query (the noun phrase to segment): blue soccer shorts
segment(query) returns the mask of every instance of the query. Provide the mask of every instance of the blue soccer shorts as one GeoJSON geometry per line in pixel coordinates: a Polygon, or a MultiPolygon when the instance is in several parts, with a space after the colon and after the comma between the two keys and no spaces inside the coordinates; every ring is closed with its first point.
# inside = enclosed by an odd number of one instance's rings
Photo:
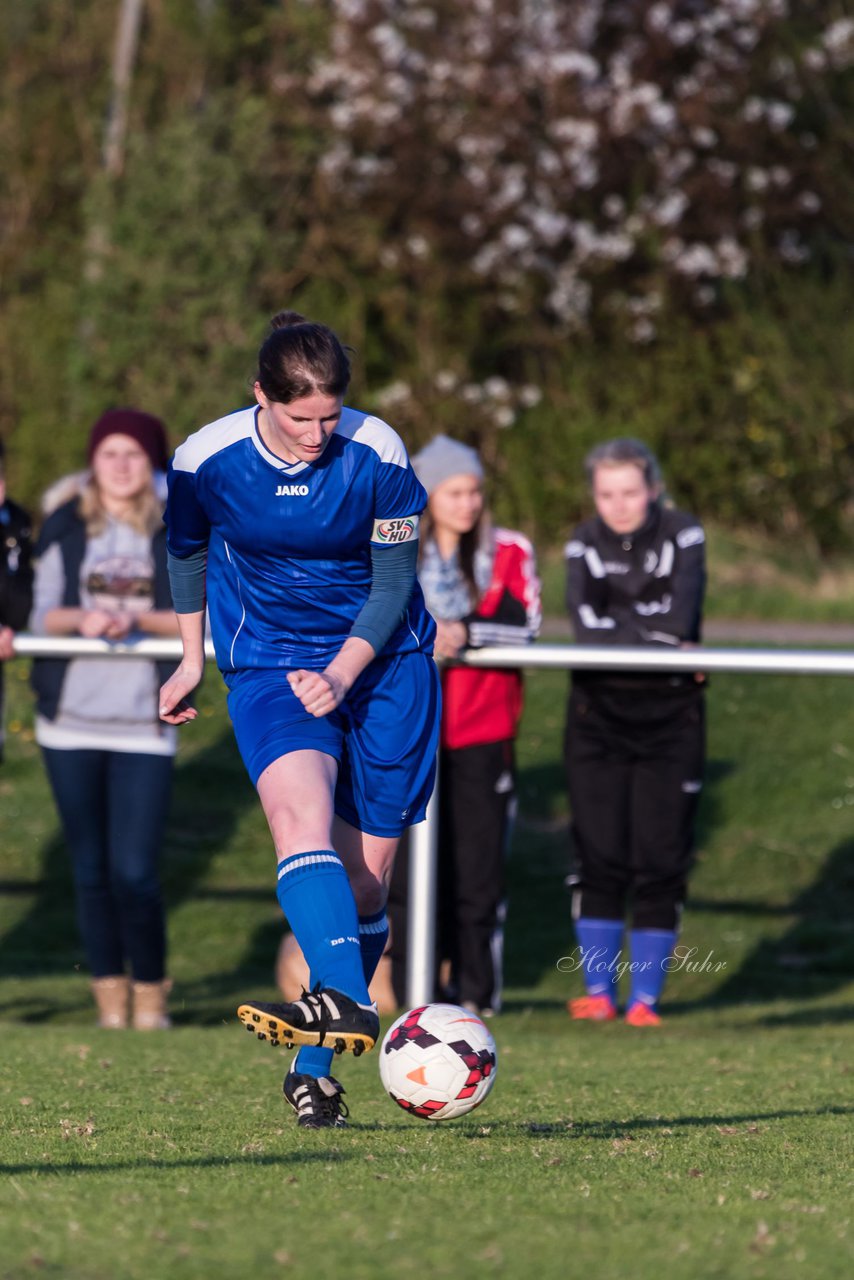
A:
{"type": "Polygon", "coordinates": [[[413,824],[423,820],[435,780],[441,706],[440,680],[434,659],[420,652],[376,658],[355,683],[342,704],[327,716],[318,718],[307,713],[287,682],[288,669],[248,669],[224,674],[229,689],[228,706],[239,750],[254,786],[267,766],[293,750],[318,750],[339,761],[334,810],[344,821],[367,834],[394,837],[413,824]]]}

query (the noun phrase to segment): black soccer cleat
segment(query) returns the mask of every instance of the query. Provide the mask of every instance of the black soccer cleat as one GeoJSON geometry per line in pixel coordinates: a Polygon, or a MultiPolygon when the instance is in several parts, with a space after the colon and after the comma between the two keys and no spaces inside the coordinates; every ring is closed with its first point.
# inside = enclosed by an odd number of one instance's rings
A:
{"type": "Polygon", "coordinates": [[[319,983],[310,993],[305,991],[299,1001],[288,1003],[270,1003],[250,1001],[238,1007],[238,1016],[248,1030],[275,1046],[282,1045],[289,1048],[295,1044],[325,1046],[339,1053],[351,1051],[357,1056],[373,1047],[379,1035],[379,1020],[375,1005],[365,1008],[349,997],[331,988],[321,989],[319,983]]]}
{"type": "Polygon", "coordinates": [[[347,1128],[346,1119],[349,1113],[347,1106],[341,1099],[345,1091],[342,1085],[332,1077],[316,1078],[310,1075],[297,1073],[292,1069],[285,1077],[283,1085],[284,1097],[297,1114],[297,1126],[309,1129],[334,1128],[347,1128]]]}

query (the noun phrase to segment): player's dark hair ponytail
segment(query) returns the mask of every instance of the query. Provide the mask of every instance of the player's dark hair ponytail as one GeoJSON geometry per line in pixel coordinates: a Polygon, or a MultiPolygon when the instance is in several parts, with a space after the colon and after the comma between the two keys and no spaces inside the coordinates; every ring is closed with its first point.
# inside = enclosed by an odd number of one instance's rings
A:
{"type": "Polygon", "coordinates": [[[297,312],[285,310],[277,313],[271,318],[270,325],[272,330],[277,330],[307,323],[306,318],[297,312]]]}
{"type": "Polygon", "coordinates": [[[271,319],[272,332],[259,350],[257,380],[267,399],[284,404],[318,392],[337,397],[344,395],[350,382],[350,363],[343,346],[333,331],[324,325],[309,321],[297,312],[281,311],[271,319]]]}

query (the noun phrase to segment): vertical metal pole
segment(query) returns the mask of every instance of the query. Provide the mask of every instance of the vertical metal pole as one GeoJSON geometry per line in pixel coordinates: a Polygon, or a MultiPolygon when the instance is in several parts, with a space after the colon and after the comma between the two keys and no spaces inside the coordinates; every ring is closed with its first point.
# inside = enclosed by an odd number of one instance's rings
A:
{"type": "Polygon", "coordinates": [[[432,1002],[435,982],[436,869],[438,840],[439,789],[438,769],[436,784],[427,808],[425,820],[411,828],[409,834],[409,884],[407,910],[408,930],[406,983],[406,1000],[408,1009],[432,1002]]]}

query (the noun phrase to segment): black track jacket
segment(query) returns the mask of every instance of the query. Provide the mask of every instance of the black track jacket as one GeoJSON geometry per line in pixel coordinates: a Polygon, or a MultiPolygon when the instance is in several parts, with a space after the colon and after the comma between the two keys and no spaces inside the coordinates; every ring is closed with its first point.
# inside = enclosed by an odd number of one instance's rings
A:
{"type": "MultiPolygon", "coordinates": [[[[578,644],[649,645],[679,645],[700,640],[702,607],[705,584],[705,532],[692,515],[655,503],[641,529],[630,535],[615,534],[598,516],[579,524],[565,549],[567,561],[567,605],[578,644]]],[[[574,681],[587,683],[587,677],[613,685],[680,683],[693,677],[658,673],[590,672],[574,672],[574,681]]]]}

